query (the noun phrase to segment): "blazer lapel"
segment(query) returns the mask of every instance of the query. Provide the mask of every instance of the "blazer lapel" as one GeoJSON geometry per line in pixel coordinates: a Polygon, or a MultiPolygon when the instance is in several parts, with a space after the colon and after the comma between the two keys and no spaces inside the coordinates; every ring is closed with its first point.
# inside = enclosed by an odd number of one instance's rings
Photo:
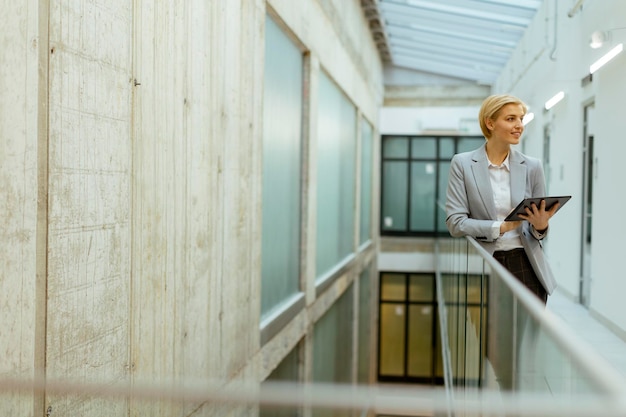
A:
{"type": "Polygon", "coordinates": [[[511,203],[512,207],[516,207],[526,196],[525,194],[526,190],[526,172],[527,168],[525,163],[525,159],[517,152],[511,151],[509,163],[510,161],[511,179],[510,177],[511,185],[511,203]]]}
{"type": "Polygon", "coordinates": [[[483,145],[473,153],[472,157],[473,161],[472,170],[477,188],[486,211],[489,216],[488,218],[495,219],[497,216],[491,183],[488,170],[489,163],[486,154],[485,145],[483,145]]]}

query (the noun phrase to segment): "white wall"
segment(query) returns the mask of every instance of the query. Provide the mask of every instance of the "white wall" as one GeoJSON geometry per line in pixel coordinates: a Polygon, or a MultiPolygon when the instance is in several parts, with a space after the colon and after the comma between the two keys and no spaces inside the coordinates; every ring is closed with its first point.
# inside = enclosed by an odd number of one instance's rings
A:
{"type": "Polygon", "coordinates": [[[408,134],[412,135],[427,134],[429,132],[457,132],[460,134],[477,135],[481,135],[480,129],[477,118],[479,107],[473,106],[465,106],[463,107],[422,107],[418,108],[398,107],[383,107],[380,111],[380,131],[381,135],[390,134],[408,134]]]}

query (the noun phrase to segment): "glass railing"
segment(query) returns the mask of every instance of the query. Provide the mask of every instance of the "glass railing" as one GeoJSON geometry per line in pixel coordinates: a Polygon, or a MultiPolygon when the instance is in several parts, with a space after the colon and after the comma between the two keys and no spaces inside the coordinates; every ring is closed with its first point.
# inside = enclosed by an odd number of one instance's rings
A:
{"type": "MultiPolygon", "coordinates": [[[[439,240],[437,250],[440,323],[442,330],[447,379],[446,386],[452,409],[464,409],[455,405],[491,398],[493,404],[500,404],[499,415],[535,415],[539,416],[568,415],[626,415],[626,382],[618,373],[551,312],[507,270],[499,263],[472,238],[439,240]]],[[[463,415],[488,415],[471,412],[463,415]]]]}

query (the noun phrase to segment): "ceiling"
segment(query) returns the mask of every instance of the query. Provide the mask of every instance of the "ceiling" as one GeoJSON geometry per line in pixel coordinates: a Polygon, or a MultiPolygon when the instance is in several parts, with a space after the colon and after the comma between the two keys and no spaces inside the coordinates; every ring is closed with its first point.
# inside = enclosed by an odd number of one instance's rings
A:
{"type": "Polygon", "coordinates": [[[362,2],[368,16],[373,35],[383,58],[394,66],[442,76],[451,77],[487,85],[491,85],[498,77],[543,0],[372,0],[368,11],[366,7],[367,0],[362,2]]]}

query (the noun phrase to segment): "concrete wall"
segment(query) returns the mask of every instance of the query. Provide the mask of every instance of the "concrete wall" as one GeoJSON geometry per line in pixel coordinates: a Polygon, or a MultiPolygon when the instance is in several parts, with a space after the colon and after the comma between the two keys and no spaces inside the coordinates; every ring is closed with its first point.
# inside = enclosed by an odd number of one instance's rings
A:
{"type": "Polygon", "coordinates": [[[595,101],[595,116],[590,127],[595,135],[595,170],[593,184],[593,219],[592,226],[590,310],[623,337],[626,337],[626,317],[623,313],[623,295],[626,290],[626,282],[622,279],[621,268],[626,222],[619,212],[626,201],[626,195],[619,183],[623,177],[622,156],[626,150],[623,133],[621,112],[625,105],[626,85],[623,75],[626,70],[626,55],[622,53],[593,75],[592,82],[583,86],[582,79],[589,74],[589,66],[614,46],[626,40],[626,3],[619,0],[587,1],[573,17],[568,17],[569,5],[552,0],[545,2],[495,87],[496,91],[510,91],[528,101],[536,118],[527,127],[524,137],[526,153],[542,158],[543,154],[543,130],[546,125],[551,128],[550,160],[551,172],[548,190],[555,194],[570,194],[574,197],[552,221],[547,251],[562,290],[574,298],[579,296],[580,263],[582,234],[583,136],[584,106],[595,101]],[[599,49],[590,49],[589,42],[591,32],[623,28],[611,32],[611,40],[599,49]],[[565,91],[565,99],[548,112],[541,110],[545,101],[560,90],[565,91]]]}
{"type": "MultiPolygon", "coordinates": [[[[45,243],[47,230],[45,188],[41,194],[37,184],[47,179],[47,154],[45,137],[47,128],[46,96],[47,92],[47,17],[44,10],[40,13],[38,1],[4,2],[0,16],[0,43],[4,50],[0,58],[0,159],[0,252],[0,378],[32,378],[43,364],[44,323],[41,311],[45,309],[45,283],[46,261],[45,243]]],[[[6,415],[32,415],[35,404],[41,409],[41,398],[26,398],[4,393],[0,398],[0,409],[12,411],[6,415]]]]}
{"type": "MultiPolygon", "coordinates": [[[[178,0],[167,3],[92,0],[87,2],[31,0],[5,6],[1,15],[3,56],[0,68],[0,195],[1,241],[0,274],[0,377],[31,377],[40,371],[51,378],[68,378],[110,384],[126,381],[176,384],[200,378],[230,383],[244,380],[260,382],[289,351],[277,349],[309,337],[314,322],[373,259],[376,241],[322,294],[311,293],[307,309],[299,313],[265,346],[260,345],[261,154],[264,23],[267,6],[265,0],[227,1],[178,0]]],[[[273,0],[268,3],[307,51],[313,73],[323,68],[337,82],[365,118],[377,127],[377,110],[382,100],[382,66],[358,1],[305,0],[297,2],[273,0]]],[[[226,415],[217,406],[113,401],[48,393],[44,396],[1,396],[0,409],[3,415],[159,416],[226,415]]],[[[255,414],[253,410],[240,409],[239,415],[255,414]]]]}
{"type": "MultiPolygon", "coordinates": [[[[130,295],[130,251],[131,223],[130,198],[132,173],[131,156],[131,105],[132,83],[131,41],[132,11],[130,4],[124,1],[100,1],[73,3],[52,0],[49,4],[48,129],[48,246],[45,371],[48,377],[85,379],[110,383],[123,380],[129,375],[130,295]]],[[[53,416],[76,414],[97,415],[101,400],[81,401],[74,397],[48,395],[45,406],[51,408],[53,416]]],[[[122,415],[127,406],[122,400],[107,407],[111,415],[122,415]]]]}

